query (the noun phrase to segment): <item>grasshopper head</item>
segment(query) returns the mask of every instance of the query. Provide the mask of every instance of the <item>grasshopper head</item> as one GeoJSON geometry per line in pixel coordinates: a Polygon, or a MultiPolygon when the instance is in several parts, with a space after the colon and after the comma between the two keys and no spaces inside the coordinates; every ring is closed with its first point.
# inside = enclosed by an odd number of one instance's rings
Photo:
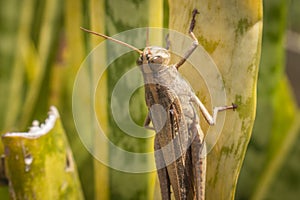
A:
{"type": "Polygon", "coordinates": [[[167,66],[170,60],[170,55],[167,49],[161,47],[153,46],[149,46],[151,47],[146,47],[143,51],[137,62],[138,65],[142,65],[145,64],[155,66],[167,66]]]}

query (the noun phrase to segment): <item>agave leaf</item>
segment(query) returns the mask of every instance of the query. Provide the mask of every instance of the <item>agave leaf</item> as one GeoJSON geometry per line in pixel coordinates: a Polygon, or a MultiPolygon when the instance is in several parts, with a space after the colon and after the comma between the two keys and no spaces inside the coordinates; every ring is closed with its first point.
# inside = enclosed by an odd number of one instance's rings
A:
{"type": "Polygon", "coordinates": [[[245,166],[242,171],[238,189],[237,198],[242,199],[242,198],[263,199],[267,198],[276,199],[289,198],[285,195],[293,195],[289,192],[291,188],[283,183],[281,178],[279,179],[277,173],[286,160],[287,154],[292,147],[298,132],[299,126],[299,112],[297,107],[284,70],[285,62],[285,57],[284,40],[287,21],[287,12],[288,2],[280,0],[276,1],[265,0],[264,34],[261,65],[259,74],[260,78],[258,82],[258,108],[257,119],[255,123],[253,134],[249,148],[245,158],[245,166]],[[280,188],[280,190],[272,189],[270,188],[280,188]],[[283,192],[285,190],[288,192],[283,192]]]}
{"type": "Polygon", "coordinates": [[[28,132],[7,133],[2,136],[2,140],[5,150],[5,161],[6,171],[9,182],[11,199],[83,199],[83,197],[77,173],[76,167],[66,136],[59,118],[58,112],[55,107],[51,107],[48,118],[43,125],[39,125],[37,121],[33,122],[33,125],[28,132]]]}
{"type": "MultiPolygon", "coordinates": [[[[234,199],[235,189],[238,177],[251,134],[255,116],[256,106],[256,90],[258,67],[260,59],[261,40],[262,32],[262,1],[208,1],[170,1],[170,15],[169,28],[187,34],[192,11],[196,7],[200,13],[196,18],[196,23],[194,32],[200,43],[208,53],[215,63],[221,75],[221,80],[223,81],[226,94],[226,99],[223,101],[227,104],[236,103],[239,107],[236,112],[230,111],[221,114],[218,118],[225,118],[224,126],[221,126],[222,131],[220,135],[212,149],[208,154],[206,189],[206,199],[234,199]]],[[[210,110],[212,106],[220,106],[213,103],[219,98],[224,98],[212,93],[220,89],[214,87],[214,83],[218,81],[216,76],[201,77],[208,85],[201,85],[201,80],[188,70],[182,70],[183,74],[190,82],[201,99],[210,110]],[[216,97],[211,100],[211,96],[216,97]]],[[[204,60],[197,63],[204,69],[212,65],[204,60]]],[[[207,142],[213,144],[214,141],[209,140],[214,133],[208,132],[207,136],[207,142]]],[[[207,127],[202,126],[206,131],[207,127]]]]}

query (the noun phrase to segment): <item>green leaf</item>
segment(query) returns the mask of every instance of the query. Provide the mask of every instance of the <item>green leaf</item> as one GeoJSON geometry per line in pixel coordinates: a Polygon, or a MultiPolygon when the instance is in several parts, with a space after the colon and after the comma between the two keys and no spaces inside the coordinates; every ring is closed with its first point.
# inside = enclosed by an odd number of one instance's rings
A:
{"type": "MultiPolygon", "coordinates": [[[[226,94],[225,104],[235,103],[239,106],[236,112],[231,111],[227,111],[226,114],[224,126],[217,122],[216,127],[221,126],[222,131],[213,148],[208,154],[206,189],[206,199],[234,199],[236,184],[246,150],[252,131],[256,109],[256,91],[258,68],[260,56],[262,29],[262,1],[256,1],[200,1],[187,1],[183,2],[177,1],[169,1],[170,5],[170,19],[169,28],[179,31],[186,34],[188,33],[192,10],[196,7],[200,13],[196,18],[196,23],[194,33],[200,43],[208,53],[216,64],[221,75],[221,80],[223,81],[226,94]]],[[[206,107],[219,106],[213,103],[224,96],[215,96],[215,99],[210,99],[214,94],[208,92],[207,88],[211,88],[210,92],[218,92],[219,89],[214,86],[218,80],[213,76],[204,77],[200,78],[189,72],[191,68],[182,71],[186,78],[192,85],[202,101],[205,102],[206,107]],[[209,82],[211,85],[204,85],[209,82]]],[[[207,59],[204,59],[197,64],[205,70],[212,66],[207,59]]],[[[214,132],[206,134],[207,142],[213,143],[215,141],[208,140],[213,137],[214,132]]],[[[207,132],[207,127],[202,123],[202,128],[207,132]]],[[[222,118],[221,114],[218,118],[222,118]]]]}
{"type": "Polygon", "coordinates": [[[37,121],[34,121],[32,126],[28,132],[7,133],[2,136],[2,140],[5,148],[5,162],[7,175],[9,182],[11,199],[83,199],[83,195],[81,189],[76,167],[66,136],[59,118],[58,112],[55,107],[52,107],[50,111],[48,119],[43,124],[39,125],[37,121]]]}
{"type": "Polygon", "coordinates": [[[237,194],[237,199],[251,198],[254,199],[282,199],[283,195],[289,193],[289,187],[284,185],[278,178],[279,169],[283,166],[297,136],[299,128],[299,111],[296,105],[289,83],[285,74],[285,55],[284,42],[287,20],[287,15],[288,1],[278,0],[274,1],[264,0],[264,27],[262,51],[262,57],[259,75],[258,88],[258,110],[252,138],[246,155],[244,167],[242,171],[237,194]],[[270,188],[278,188],[279,186],[280,190],[275,190],[270,188]],[[285,187],[287,192],[283,192],[285,187]]]}

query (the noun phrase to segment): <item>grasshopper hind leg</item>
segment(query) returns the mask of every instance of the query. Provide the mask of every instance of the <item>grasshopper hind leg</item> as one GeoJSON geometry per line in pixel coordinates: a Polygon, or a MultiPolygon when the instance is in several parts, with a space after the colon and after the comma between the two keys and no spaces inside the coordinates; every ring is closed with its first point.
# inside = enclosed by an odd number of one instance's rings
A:
{"type": "MultiPolygon", "coordinates": [[[[159,181],[161,192],[162,200],[171,200],[171,192],[170,188],[171,184],[170,183],[170,179],[167,170],[162,154],[155,154],[155,160],[157,165],[164,166],[163,168],[157,170],[158,178],[159,176],[159,181]]],[[[155,141],[154,146],[154,150],[157,151],[160,149],[161,149],[161,147],[158,141],[155,141]]],[[[154,139],[157,140],[157,138],[154,139]]]]}
{"type": "Polygon", "coordinates": [[[198,200],[204,200],[205,198],[205,190],[206,170],[206,148],[202,131],[199,125],[195,123],[191,131],[195,134],[193,140],[191,144],[191,151],[193,167],[193,174],[195,190],[196,198],[198,200]]]}

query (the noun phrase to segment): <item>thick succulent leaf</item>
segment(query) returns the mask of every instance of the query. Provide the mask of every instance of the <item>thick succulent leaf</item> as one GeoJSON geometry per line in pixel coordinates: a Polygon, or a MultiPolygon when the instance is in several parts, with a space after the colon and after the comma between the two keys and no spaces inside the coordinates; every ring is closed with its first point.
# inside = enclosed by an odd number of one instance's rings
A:
{"type": "MultiPolygon", "coordinates": [[[[216,143],[208,154],[208,158],[206,188],[206,199],[234,199],[235,189],[238,177],[246,150],[251,134],[255,116],[256,106],[256,90],[258,67],[260,59],[261,40],[262,32],[262,1],[256,1],[176,1],[169,1],[170,7],[170,15],[169,28],[188,34],[192,11],[195,7],[199,10],[200,14],[196,16],[196,23],[194,32],[200,43],[204,48],[215,63],[220,73],[220,77],[213,74],[210,76],[202,77],[202,81],[187,69],[193,69],[188,66],[182,72],[206,106],[209,108],[221,105],[215,105],[219,98],[224,98],[213,93],[223,89],[215,87],[215,83],[221,80],[223,82],[226,94],[226,98],[223,102],[227,104],[235,103],[239,106],[236,112],[228,111],[219,115],[216,127],[220,126],[222,131],[219,137],[213,137],[209,134],[217,134],[212,131],[208,131],[207,138],[207,142],[211,144],[216,143]],[[224,126],[220,121],[221,118],[225,119],[224,126]],[[208,85],[200,85],[204,82],[208,85]],[[218,140],[212,141],[212,137],[218,140]]],[[[204,71],[206,67],[214,66],[206,59],[197,63],[204,71]]],[[[203,130],[210,130],[212,129],[202,125],[203,130]]],[[[207,59],[206,55],[202,57],[207,59]]]]}
{"type": "Polygon", "coordinates": [[[83,199],[80,183],[78,178],[76,166],[63,128],[57,111],[55,107],[51,107],[49,114],[49,116],[43,124],[39,125],[39,121],[34,121],[32,126],[28,132],[23,132],[7,133],[2,136],[2,141],[4,145],[5,153],[5,162],[7,177],[9,182],[11,199],[83,199]]]}
{"type": "MultiPolygon", "coordinates": [[[[288,2],[281,0],[272,1],[270,0],[265,0],[264,13],[264,26],[261,67],[259,72],[258,91],[258,111],[252,138],[245,159],[245,164],[242,170],[237,195],[237,199],[251,198],[254,199],[279,199],[293,197],[297,192],[291,193],[293,183],[289,183],[288,176],[284,178],[278,174],[280,167],[285,166],[282,170],[286,173],[293,172],[287,169],[285,165],[288,153],[293,146],[293,143],[296,139],[299,127],[299,112],[294,99],[289,83],[285,74],[285,56],[284,41],[287,21],[287,14],[288,2]]],[[[299,166],[291,164],[290,167],[294,168],[299,166]]]]}

